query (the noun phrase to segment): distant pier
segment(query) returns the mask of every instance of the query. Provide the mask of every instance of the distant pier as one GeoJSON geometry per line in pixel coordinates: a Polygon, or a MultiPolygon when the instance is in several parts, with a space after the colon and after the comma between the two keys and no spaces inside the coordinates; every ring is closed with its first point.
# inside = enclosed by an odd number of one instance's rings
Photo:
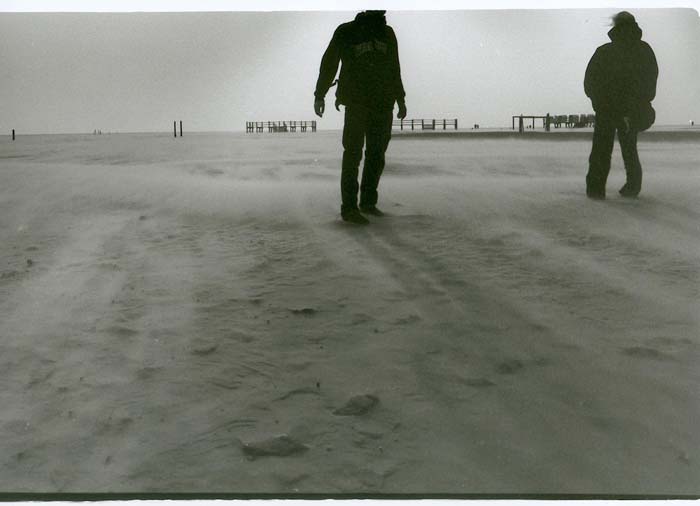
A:
{"type": "Polygon", "coordinates": [[[246,133],[261,133],[266,131],[269,133],[278,133],[295,132],[298,130],[301,132],[305,132],[309,131],[313,133],[317,131],[317,125],[316,121],[269,121],[265,122],[246,122],[246,133]]]}
{"type": "Polygon", "coordinates": [[[595,114],[559,115],[550,115],[548,112],[545,116],[531,115],[525,115],[521,114],[512,116],[512,130],[516,129],[516,119],[518,123],[518,131],[523,133],[526,128],[535,128],[535,121],[541,119],[544,130],[549,132],[552,125],[556,128],[560,128],[564,126],[568,128],[580,128],[594,126],[595,122],[595,114]],[[531,125],[526,126],[525,121],[532,121],[531,125]]]}

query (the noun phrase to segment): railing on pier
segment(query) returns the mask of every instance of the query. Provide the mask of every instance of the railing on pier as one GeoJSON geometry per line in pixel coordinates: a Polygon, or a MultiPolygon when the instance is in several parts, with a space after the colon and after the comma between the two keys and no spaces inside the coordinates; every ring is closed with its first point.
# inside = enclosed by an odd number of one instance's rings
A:
{"type": "Polygon", "coordinates": [[[266,131],[269,133],[274,133],[295,132],[298,130],[301,132],[308,132],[306,131],[316,132],[317,128],[317,124],[316,121],[276,121],[274,122],[269,121],[265,122],[246,122],[246,133],[261,133],[266,131]]]}
{"type": "Polygon", "coordinates": [[[552,117],[555,128],[561,128],[562,125],[568,128],[577,128],[594,126],[595,122],[595,114],[581,114],[579,115],[556,115],[552,117]]]}
{"type": "Polygon", "coordinates": [[[417,129],[422,130],[434,130],[442,128],[443,130],[453,127],[456,131],[458,128],[458,119],[404,119],[400,120],[394,120],[391,127],[399,127],[400,130],[408,129],[413,130],[417,129]]]}

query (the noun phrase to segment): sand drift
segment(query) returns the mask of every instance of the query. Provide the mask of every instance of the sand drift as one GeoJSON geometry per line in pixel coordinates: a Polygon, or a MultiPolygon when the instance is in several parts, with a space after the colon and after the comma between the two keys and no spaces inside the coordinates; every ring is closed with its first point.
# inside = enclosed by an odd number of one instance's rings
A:
{"type": "Polygon", "coordinates": [[[378,205],[388,214],[361,229],[339,219],[340,134],[198,134],[175,139],[167,135],[36,136],[0,141],[0,492],[139,492],[515,494],[700,494],[700,386],[699,353],[700,181],[697,170],[698,140],[639,140],[645,185],[639,200],[624,200],[616,194],[625,176],[616,146],[606,202],[586,200],[584,182],[590,143],[583,138],[395,138],[389,149],[378,205]]]}

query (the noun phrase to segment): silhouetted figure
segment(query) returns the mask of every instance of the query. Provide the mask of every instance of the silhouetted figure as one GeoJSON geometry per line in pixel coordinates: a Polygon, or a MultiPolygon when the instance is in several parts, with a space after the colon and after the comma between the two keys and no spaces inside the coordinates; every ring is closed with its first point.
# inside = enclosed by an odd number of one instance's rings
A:
{"type": "Polygon", "coordinates": [[[342,143],[344,150],[342,162],[341,185],[342,204],[341,213],[343,220],[364,225],[369,222],[359,211],[381,217],[382,213],[376,206],[378,198],[377,188],[385,163],[385,152],[391,137],[393,103],[398,103],[398,119],[406,117],[405,94],[400,73],[397,41],[393,29],[385,23],[385,11],[375,11],[364,11],[358,14],[353,21],[338,26],[323,56],[316,86],[314,108],[320,118],[325,110],[324,96],[332,85],[340,62],[342,62],[337,86],[335,106],[345,105],[345,113],[342,143]],[[365,158],[361,183],[358,188],[358,173],[366,137],[365,158]],[[357,200],[359,188],[360,192],[359,210],[357,200]]]}
{"type": "Polygon", "coordinates": [[[617,132],[626,171],[626,183],[620,190],[620,194],[626,197],[636,197],[641,190],[642,170],[637,150],[637,134],[652,125],[656,116],[650,102],[655,98],[658,67],[653,50],[647,43],[641,40],[642,32],[631,13],[623,11],[613,16],[613,27],[608,33],[611,42],[597,48],[586,69],[584,84],[585,93],[591,100],[596,114],[592,148],[589,160],[589,169],[586,180],[588,198],[604,199],[606,183],[610,168],[614,139],[617,132]]]}

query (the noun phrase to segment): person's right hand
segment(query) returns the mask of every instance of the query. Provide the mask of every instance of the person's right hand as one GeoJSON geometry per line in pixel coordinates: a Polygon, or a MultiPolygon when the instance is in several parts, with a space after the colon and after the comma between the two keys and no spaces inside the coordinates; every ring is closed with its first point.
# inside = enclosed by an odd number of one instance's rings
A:
{"type": "Polygon", "coordinates": [[[399,102],[398,105],[398,109],[397,118],[399,119],[403,119],[406,117],[407,113],[407,109],[405,103],[406,102],[399,102]]]}
{"type": "Polygon", "coordinates": [[[314,102],[314,110],[317,116],[322,117],[325,110],[325,103],[324,99],[318,98],[316,98],[314,102]]]}

